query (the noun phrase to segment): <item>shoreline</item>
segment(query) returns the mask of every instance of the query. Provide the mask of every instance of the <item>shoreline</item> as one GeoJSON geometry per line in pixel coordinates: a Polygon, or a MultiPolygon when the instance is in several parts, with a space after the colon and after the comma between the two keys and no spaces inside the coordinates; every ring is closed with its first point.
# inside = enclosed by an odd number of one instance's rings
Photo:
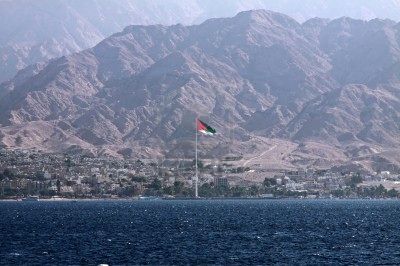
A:
{"type": "Polygon", "coordinates": [[[165,198],[161,197],[149,198],[140,198],[136,197],[134,198],[59,198],[55,199],[49,198],[45,198],[34,201],[24,201],[21,199],[0,199],[0,202],[79,202],[86,202],[105,201],[130,201],[134,202],[139,201],[198,201],[231,200],[252,200],[263,201],[261,200],[270,201],[282,200],[289,201],[295,200],[316,201],[322,200],[326,201],[357,200],[367,200],[365,201],[374,200],[400,200],[400,198],[307,198],[285,197],[264,198],[260,197],[215,197],[203,198],[201,197],[197,198],[191,197],[165,198]]]}

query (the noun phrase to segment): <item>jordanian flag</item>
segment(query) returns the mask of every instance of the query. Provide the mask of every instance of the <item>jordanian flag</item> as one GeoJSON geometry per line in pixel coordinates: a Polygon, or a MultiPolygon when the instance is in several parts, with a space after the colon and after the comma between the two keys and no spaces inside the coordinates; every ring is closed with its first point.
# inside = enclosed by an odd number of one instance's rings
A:
{"type": "Polygon", "coordinates": [[[197,120],[197,130],[202,133],[208,135],[212,135],[216,134],[216,130],[205,123],[198,119],[197,120]]]}

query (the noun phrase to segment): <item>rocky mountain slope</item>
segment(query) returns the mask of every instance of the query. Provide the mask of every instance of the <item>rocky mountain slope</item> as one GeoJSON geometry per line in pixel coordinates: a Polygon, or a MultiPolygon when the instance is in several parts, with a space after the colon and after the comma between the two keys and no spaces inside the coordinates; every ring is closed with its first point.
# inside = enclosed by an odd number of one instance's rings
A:
{"type": "Polygon", "coordinates": [[[134,24],[143,25],[157,24],[170,25],[180,23],[187,25],[200,23],[209,18],[232,16],[241,11],[253,9],[267,9],[285,13],[302,22],[314,17],[338,18],[344,16],[365,19],[369,19],[377,17],[392,19],[396,21],[400,21],[400,0],[371,0],[367,1],[355,0],[344,3],[333,0],[307,0],[303,1],[291,0],[220,0],[216,1],[204,0],[154,0],[150,1],[130,0],[43,0],[39,2],[34,0],[1,0],[0,5],[0,82],[10,79],[20,70],[30,65],[73,53],[93,46],[113,33],[121,31],[125,26],[134,24]]]}
{"type": "Polygon", "coordinates": [[[129,26],[90,49],[54,60],[46,65],[34,65],[21,72],[12,80],[0,86],[0,137],[3,146],[14,148],[18,147],[42,149],[48,151],[78,152],[84,150],[100,154],[131,156],[156,156],[189,157],[193,155],[194,120],[197,114],[215,127],[220,134],[213,138],[201,138],[202,156],[219,158],[228,154],[256,155],[275,144],[278,158],[276,168],[295,168],[311,166],[327,167],[346,164],[372,169],[399,166],[393,154],[400,152],[400,48],[400,24],[389,20],[374,20],[366,21],[343,18],[334,20],[312,19],[301,24],[286,15],[263,10],[242,12],[231,18],[212,19],[195,26],[173,25],[129,26]]]}

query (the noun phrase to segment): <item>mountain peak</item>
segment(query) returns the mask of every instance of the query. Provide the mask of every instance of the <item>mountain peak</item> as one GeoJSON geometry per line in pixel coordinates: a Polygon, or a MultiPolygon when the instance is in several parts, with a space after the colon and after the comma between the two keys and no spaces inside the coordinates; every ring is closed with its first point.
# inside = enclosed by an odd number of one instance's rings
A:
{"type": "Polygon", "coordinates": [[[281,13],[278,13],[273,11],[262,9],[259,9],[255,10],[243,11],[237,14],[233,19],[237,19],[241,20],[245,19],[252,23],[259,24],[261,24],[265,26],[277,26],[279,25],[285,27],[297,27],[300,25],[297,21],[290,17],[281,13]]]}
{"type": "MultiPolygon", "coordinates": [[[[58,144],[67,150],[66,144],[117,151],[124,148],[137,149],[146,145],[153,150],[146,155],[159,154],[166,150],[191,153],[192,149],[180,150],[178,144],[193,141],[193,122],[196,113],[210,117],[220,133],[218,139],[204,140],[216,157],[226,151],[223,146],[238,141],[232,147],[245,154],[265,148],[261,142],[255,143],[251,136],[280,139],[296,148],[296,141],[322,141],[325,147],[347,150],[349,145],[364,145],[400,148],[400,142],[397,137],[400,103],[398,90],[390,90],[380,86],[400,79],[398,62],[399,30],[396,26],[378,21],[369,22],[344,18],[331,21],[315,19],[300,24],[287,16],[267,10],[253,10],[240,13],[230,18],[213,19],[196,26],[173,25],[129,26],[123,32],[112,35],[93,48],[49,63],[44,67],[27,69],[5,86],[6,94],[0,94],[0,135],[7,146],[13,148],[17,135],[36,146],[51,150],[48,144],[53,132],[64,132],[62,136],[73,136],[70,141],[58,144]],[[45,124],[48,129],[41,139],[35,138],[39,126],[45,124]]],[[[317,159],[324,156],[316,153],[309,157],[298,153],[283,165],[297,168],[299,162],[309,163],[310,158],[317,159]]]]}

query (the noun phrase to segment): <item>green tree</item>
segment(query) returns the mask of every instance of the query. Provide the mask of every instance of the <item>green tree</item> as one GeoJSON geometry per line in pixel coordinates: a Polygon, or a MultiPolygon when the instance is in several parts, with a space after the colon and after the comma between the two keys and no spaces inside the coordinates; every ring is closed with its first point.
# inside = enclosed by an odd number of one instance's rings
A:
{"type": "Polygon", "coordinates": [[[40,171],[38,171],[34,174],[33,178],[34,180],[41,181],[45,180],[44,176],[44,172],[40,171]]]}
{"type": "Polygon", "coordinates": [[[215,196],[215,192],[213,186],[209,183],[205,183],[201,185],[199,189],[199,195],[202,197],[210,197],[215,196]]]}
{"type": "Polygon", "coordinates": [[[363,181],[360,173],[356,173],[358,174],[354,174],[351,179],[352,179],[352,182],[358,184],[358,183],[362,183],[362,181],[363,181]]]}
{"type": "Polygon", "coordinates": [[[249,194],[252,196],[256,196],[259,195],[259,187],[254,185],[252,186],[251,186],[249,190],[249,194]]]}
{"type": "Polygon", "coordinates": [[[358,184],[362,183],[362,181],[363,181],[361,176],[360,173],[358,173],[353,175],[346,181],[346,185],[350,186],[353,190],[354,189],[356,188],[358,184]]]}
{"type": "Polygon", "coordinates": [[[268,178],[266,177],[263,182],[264,187],[271,187],[277,185],[276,179],[272,178],[268,178]]]}
{"type": "MultiPolygon", "coordinates": [[[[386,196],[388,192],[381,183],[379,186],[367,188],[364,189],[363,195],[367,197],[377,198],[380,197],[384,197],[386,196]]],[[[392,191],[391,193],[393,193],[392,191]]]]}
{"type": "Polygon", "coordinates": [[[145,182],[146,182],[146,177],[142,176],[130,175],[129,176],[131,180],[131,181],[140,183],[145,182]]]}
{"type": "Polygon", "coordinates": [[[387,190],[385,188],[381,183],[376,189],[376,192],[377,196],[382,197],[383,197],[387,194],[387,190]]]}
{"type": "Polygon", "coordinates": [[[344,196],[345,194],[343,190],[341,189],[336,190],[332,191],[332,195],[335,197],[339,197],[339,198],[344,196]]]}
{"type": "Polygon", "coordinates": [[[387,196],[392,198],[397,197],[398,197],[398,193],[397,190],[396,190],[392,188],[392,189],[387,192],[387,196]]]}
{"type": "Polygon", "coordinates": [[[234,197],[243,197],[247,195],[247,192],[245,187],[236,186],[231,188],[231,195],[234,197]]]}
{"type": "Polygon", "coordinates": [[[163,193],[169,195],[174,195],[174,187],[172,186],[168,186],[163,189],[163,193]]]}
{"type": "Polygon", "coordinates": [[[67,168],[70,168],[72,165],[72,161],[70,157],[67,157],[65,160],[65,164],[67,168]]]}
{"type": "Polygon", "coordinates": [[[230,196],[230,190],[229,186],[223,185],[221,185],[214,188],[215,193],[213,194],[216,196],[230,196]]]}
{"type": "Polygon", "coordinates": [[[157,191],[161,190],[162,188],[162,182],[157,178],[155,178],[150,185],[149,188],[153,189],[157,191]]]}
{"type": "Polygon", "coordinates": [[[3,171],[3,175],[7,178],[11,179],[15,177],[15,175],[13,171],[7,168],[3,171]]]}
{"type": "Polygon", "coordinates": [[[175,196],[176,195],[181,194],[184,187],[184,183],[180,181],[175,181],[174,184],[173,188],[175,196]]]}

